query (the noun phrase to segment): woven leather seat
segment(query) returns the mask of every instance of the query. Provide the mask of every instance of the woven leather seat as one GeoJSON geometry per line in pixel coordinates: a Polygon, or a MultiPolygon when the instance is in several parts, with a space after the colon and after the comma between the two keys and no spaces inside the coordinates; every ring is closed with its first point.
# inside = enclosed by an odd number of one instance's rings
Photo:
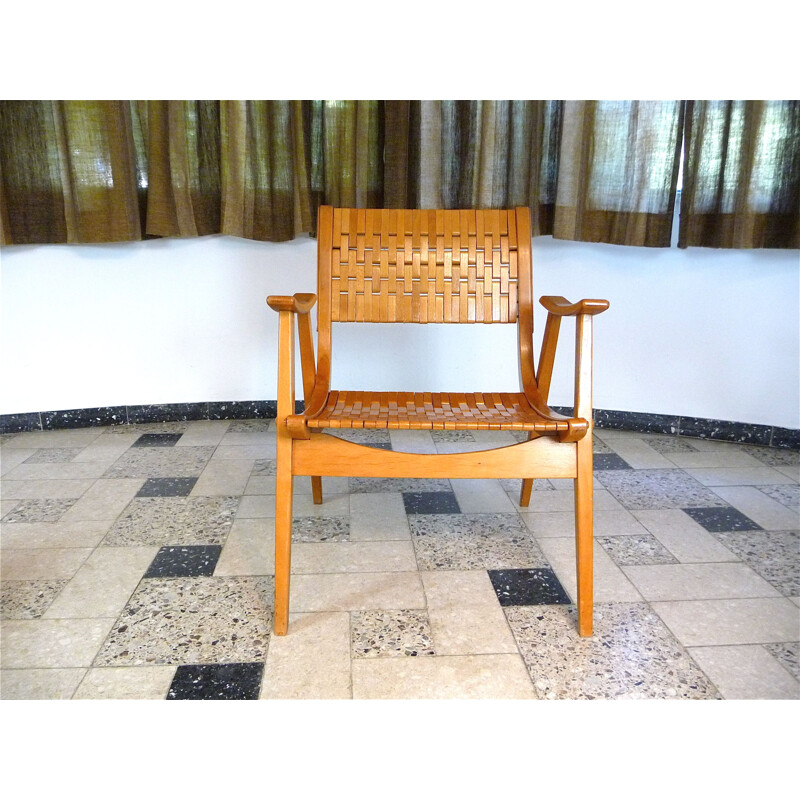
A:
{"type": "Polygon", "coordinates": [[[325,408],[317,416],[306,419],[308,427],[313,429],[344,428],[435,430],[506,430],[527,431],[547,435],[568,431],[570,420],[544,417],[532,407],[523,393],[434,393],[331,391],[325,408]]]}
{"type": "MultiPolygon", "coordinates": [[[[572,304],[561,297],[541,298],[548,314],[538,366],[534,366],[530,210],[419,210],[335,209],[325,206],[319,210],[317,293],[267,297],[268,305],[280,314],[278,372],[275,586],[275,634],[288,631],[293,481],[295,475],[311,476],[314,503],[323,503],[322,476],[436,478],[523,478],[520,505],[529,505],[533,478],[573,478],[575,485],[578,632],[585,637],[592,634],[592,436],[591,375],[592,317],[609,307],[606,300],[585,300],[572,304]],[[331,323],[517,324],[521,391],[512,393],[484,392],[462,393],[339,390],[331,387],[331,323]],[[326,429],[360,429],[431,430],[503,430],[527,432],[527,441],[494,450],[449,454],[418,454],[371,448],[324,433],[326,429]],[[576,319],[575,406],[570,418],[554,412],[547,403],[561,319],[568,316],[576,319]],[[303,413],[295,413],[294,380],[294,321],[298,326],[305,406],[303,413]],[[315,358],[310,313],[317,303],[317,353],[315,358]]],[[[475,381],[485,385],[485,374],[475,381]]]]}

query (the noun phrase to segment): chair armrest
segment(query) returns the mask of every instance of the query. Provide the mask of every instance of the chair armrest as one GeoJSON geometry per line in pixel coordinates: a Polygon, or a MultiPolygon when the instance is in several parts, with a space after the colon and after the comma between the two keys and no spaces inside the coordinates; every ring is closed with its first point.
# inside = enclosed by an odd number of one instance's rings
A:
{"type": "Polygon", "coordinates": [[[310,293],[297,293],[292,296],[271,296],[267,297],[267,303],[272,310],[279,311],[288,311],[299,314],[307,314],[313,307],[316,302],[317,298],[316,294],[310,293]]]}
{"type": "Polygon", "coordinates": [[[540,298],[540,302],[548,312],[557,316],[576,316],[585,314],[590,315],[596,315],[608,309],[610,304],[607,300],[595,299],[584,299],[576,303],[570,303],[564,297],[558,296],[546,296],[540,298]]]}

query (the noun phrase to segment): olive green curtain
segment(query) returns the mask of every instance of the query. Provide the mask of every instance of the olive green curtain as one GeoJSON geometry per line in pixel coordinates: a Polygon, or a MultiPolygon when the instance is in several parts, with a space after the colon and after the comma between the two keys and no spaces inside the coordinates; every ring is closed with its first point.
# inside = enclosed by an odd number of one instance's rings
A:
{"type": "Polygon", "coordinates": [[[699,246],[722,248],[800,248],[800,101],[691,101],[687,103],[686,144],[678,247],[699,246]]]}
{"type": "Polygon", "coordinates": [[[684,103],[677,101],[566,101],[562,115],[553,232],[555,238],[628,245],[666,247],[670,244],[680,160],[684,103]]]}
{"type": "Polygon", "coordinates": [[[379,101],[0,101],[0,244],[107,242],[133,241],[146,237],[187,237],[219,233],[261,240],[284,241],[315,230],[317,205],[324,202],[339,205],[382,205],[383,135],[379,101]]]}
{"type": "Polygon", "coordinates": [[[385,207],[404,208],[464,208],[529,206],[532,210],[533,234],[539,235],[552,233],[560,125],[563,103],[559,101],[387,101],[385,112],[385,207]]]}
{"type": "Polygon", "coordinates": [[[582,241],[665,247],[670,245],[682,143],[686,149],[679,246],[732,247],[800,247],[800,104],[796,101],[221,101],[0,101],[0,244],[131,241],[149,237],[190,237],[218,233],[266,241],[284,241],[306,232],[315,234],[317,206],[443,208],[528,206],[532,211],[533,234],[582,241]]]}

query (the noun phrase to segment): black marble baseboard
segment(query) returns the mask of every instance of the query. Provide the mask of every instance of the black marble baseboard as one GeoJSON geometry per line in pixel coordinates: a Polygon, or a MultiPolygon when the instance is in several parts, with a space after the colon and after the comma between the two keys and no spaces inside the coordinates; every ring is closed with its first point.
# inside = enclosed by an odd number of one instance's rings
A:
{"type": "MultiPolygon", "coordinates": [[[[261,419],[276,418],[277,401],[232,401],[196,403],[124,406],[0,415],[0,434],[123,424],[200,420],[261,419]]],[[[789,449],[800,449],[800,430],[763,425],[680,416],[600,409],[594,409],[595,424],[598,429],[609,429],[717,440],[789,449]]],[[[572,408],[554,407],[559,413],[572,414],[572,408]]],[[[298,414],[304,408],[301,400],[296,402],[298,414]]]]}

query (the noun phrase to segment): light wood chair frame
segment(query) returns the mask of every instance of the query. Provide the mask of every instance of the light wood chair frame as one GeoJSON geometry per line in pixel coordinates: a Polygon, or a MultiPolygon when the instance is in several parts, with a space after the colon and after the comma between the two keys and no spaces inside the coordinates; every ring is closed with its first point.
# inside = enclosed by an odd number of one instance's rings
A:
{"type": "MultiPolygon", "coordinates": [[[[534,366],[531,234],[529,209],[502,211],[354,210],[322,206],[318,212],[318,292],[267,297],[268,306],[279,313],[274,633],[281,636],[288,632],[291,564],[291,538],[294,476],[311,476],[313,503],[322,504],[322,476],[425,478],[522,478],[520,506],[529,506],[533,478],[565,478],[574,479],[578,634],[591,637],[593,620],[592,317],[608,308],[607,300],[586,299],[573,303],[555,295],[539,299],[548,313],[538,365],[534,366]],[[521,395],[514,396],[527,408],[525,421],[484,423],[471,416],[437,416],[436,410],[410,423],[380,407],[377,418],[331,410],[331,334],[333,321],[517,322],[521,395]],[[372,448],[323,433],[331,427],[528,430],[528,440],[500,448],[456,454],[416,454],[372,448]],[[576,331],[573,417],[564,417],[547,407],[560,326],[563,317],[575,317],[576,331]],[[386,297],[387,278],[397,276],[386,267],[393,261],[413,269],[413,292],[386,297]],[[295,319],[298,331],[305,411],[295,414],[295,319]],[[432,296],[441,289],[460,253],[465,261],[461,278],[436,299],[432,296]],[[315,359],[310,313],[317,302],[317,355],[315,359]],[[364,254],[371,246],[375,261],[364,265],[364,254]],[[486,269],[486,283],[480,285],[480,268],[486,269]],[[425,277],[432,289],[426,298],[425,277]]],[[[378,403],[379,393],[351,393],[361,408],[378,403]]],[[[480,395],[495,398],[499,407],[508,395],[480,395]]],[[[431,395],[424,395],[419,403],[431,408],[431,395]]]]}

